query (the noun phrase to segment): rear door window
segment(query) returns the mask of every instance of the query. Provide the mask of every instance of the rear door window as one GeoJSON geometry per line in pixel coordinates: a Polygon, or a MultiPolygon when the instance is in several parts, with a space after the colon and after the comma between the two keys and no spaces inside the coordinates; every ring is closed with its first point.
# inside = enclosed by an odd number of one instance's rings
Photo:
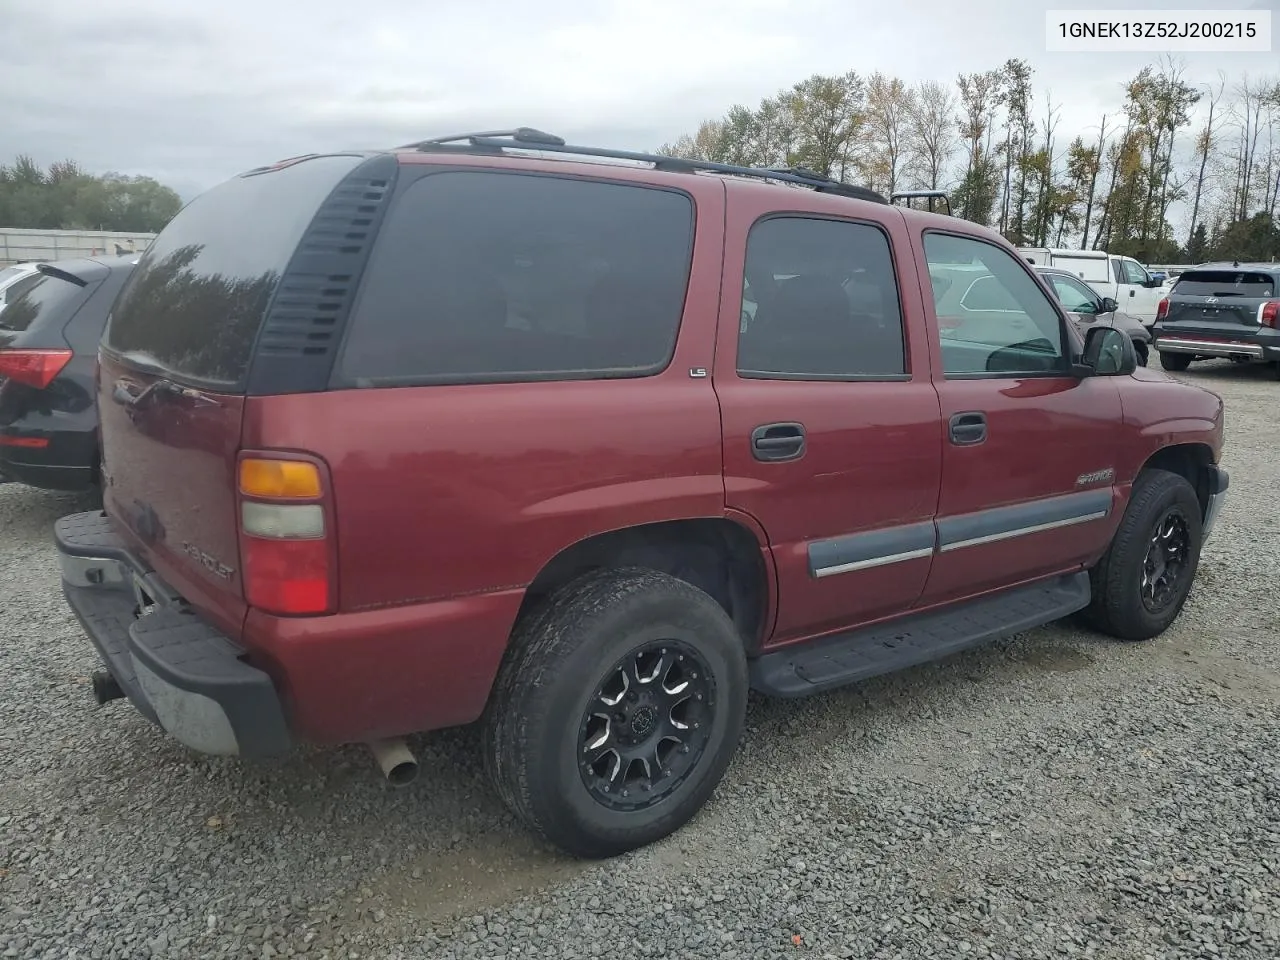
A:
{"type": "Polygon", "coordinates": [[[1173,293],[1198,297],[1243,298],[1255,299],[1273,297],[1277,288],[1276,278],[1264,273],[1239,271],[1189,271],[1182,274],[1176,283],[1173,293]]]}
{"type": "Polygon", "coordinates": [[[632,377],[658,373],[670,363],[682,314],[690,268],[694,213],[691,197],[670,190],[547,176],[488,172],[452,171],[426,175],[409,186],[388,213],[365,274],[339,362],[336,385],[364,386],[632,377]]]}
{"type": "Polygon", "coordinates": [[[306,228],[332,190],[362,159],[356,155],[316,157],[265,172],[237,177],[195,198],[152,242],[114,306],[105,341],[107,348],[125,359],[164,372],[167,376],[231,390],[243,387],[257,334],[271,297],[306,228]]]}
{"type": "Polygon", "coordinates": [[[752,226],[747,242],[746,275],[737,364],[739,375],[751,379],[896,379],[906,377],[903,325],[895,273],[888,237],[877,227],[867,224],[793,215],[769,217],[752,226]]]}

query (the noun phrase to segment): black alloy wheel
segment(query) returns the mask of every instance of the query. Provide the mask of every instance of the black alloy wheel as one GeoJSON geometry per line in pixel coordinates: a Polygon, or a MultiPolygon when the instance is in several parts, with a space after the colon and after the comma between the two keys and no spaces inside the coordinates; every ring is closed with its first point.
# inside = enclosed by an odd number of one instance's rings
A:
{"type": "Polygon", "coordinates": [[[1154,527],[1143,564],[1140,586],[1142,603],[1149,612],[1158,614],[1182,596],[1183,590],[1181,579],[1186,573],[1190,556],[1190,533],[1186,519],[1176,504],[1167,510],[1154,527]]]}
{"type": "Polygon", "coordinates": [[[700,760],[705,749],[716,704],[714,680],[705,662],[693,648],[674,641],[652,641],[633,651],[614,664],[594,692],[580,723],[580,770],[584,784],[597,802],[614,809],[635,811],[657,804],[678,788],[700,760]]]}

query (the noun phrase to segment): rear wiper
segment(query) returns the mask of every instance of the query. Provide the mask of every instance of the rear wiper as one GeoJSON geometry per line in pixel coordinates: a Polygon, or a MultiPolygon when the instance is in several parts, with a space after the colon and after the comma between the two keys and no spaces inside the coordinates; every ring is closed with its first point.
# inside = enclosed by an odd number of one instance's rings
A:
{"type": "Polygon", "coordinates": [[[151,396],[161,393],[166,393],[206,404],[219,405],[219,401],[199,391],[179,385],[171,380],[161,378],[156,380],[136,394],[130,391],[125,380],[117,380],[114,386],[112,396],[117,403],[132,408],[137,406],[151,396]]]}

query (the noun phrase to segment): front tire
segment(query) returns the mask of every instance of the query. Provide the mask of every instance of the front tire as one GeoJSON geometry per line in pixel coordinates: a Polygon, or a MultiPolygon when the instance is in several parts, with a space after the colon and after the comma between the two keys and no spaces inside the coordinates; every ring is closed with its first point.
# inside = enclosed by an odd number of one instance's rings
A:
{"type": "Polygon", "coordinates": [[[1187,370],[1192,361],[1193,357],[1188,354],[1168,352],[1161,351],[1159,354],[1162,368],[1167,371],[1180,372],[1187,370]]]}
{"type": "Polygon", "coordinates": [[[743,729],[748,683],[744,649],[734,625],[716,601],[688,583],[646,568],[594,571],[565,586],[518,627],[498,677],[484,722],[486,769],[507,806],[530,828],[573,856],[594,858],[611,856],[651,843],[680,828],[701,808],[723,776],[743,729]]]}
{"type": "Polygon", "coordinates": [[[1162,633],[1176,620],[1189,594],[1198,565],[1202,540],[1202,515],[1199,501],[1190,483],[1183,476],[1155,468],[1140,474],[1109,550],[1091,572],[1092,601],[1085,617],[1099,631],[1126,641],[1146,640],[1162,633]]]}

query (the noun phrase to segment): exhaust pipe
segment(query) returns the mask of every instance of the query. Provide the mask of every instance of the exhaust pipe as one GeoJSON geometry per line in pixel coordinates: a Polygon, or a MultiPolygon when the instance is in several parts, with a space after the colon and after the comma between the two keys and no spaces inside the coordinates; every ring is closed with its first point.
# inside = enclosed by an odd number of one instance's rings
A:
{"type": "Polygon", "coordinates": [[[114,700],[123,698],[125,695],[118,682],[112,674],[106,671],[96,671],[91,675],[92,693],[99,706],[114,700]]]}
{"type": "Polygon", "coordinates": [[[388,782],[394,786],[406,786],[418,776],[419,764],[403,738],[391,738],[370,742],[368,746],[388,782]]]}

